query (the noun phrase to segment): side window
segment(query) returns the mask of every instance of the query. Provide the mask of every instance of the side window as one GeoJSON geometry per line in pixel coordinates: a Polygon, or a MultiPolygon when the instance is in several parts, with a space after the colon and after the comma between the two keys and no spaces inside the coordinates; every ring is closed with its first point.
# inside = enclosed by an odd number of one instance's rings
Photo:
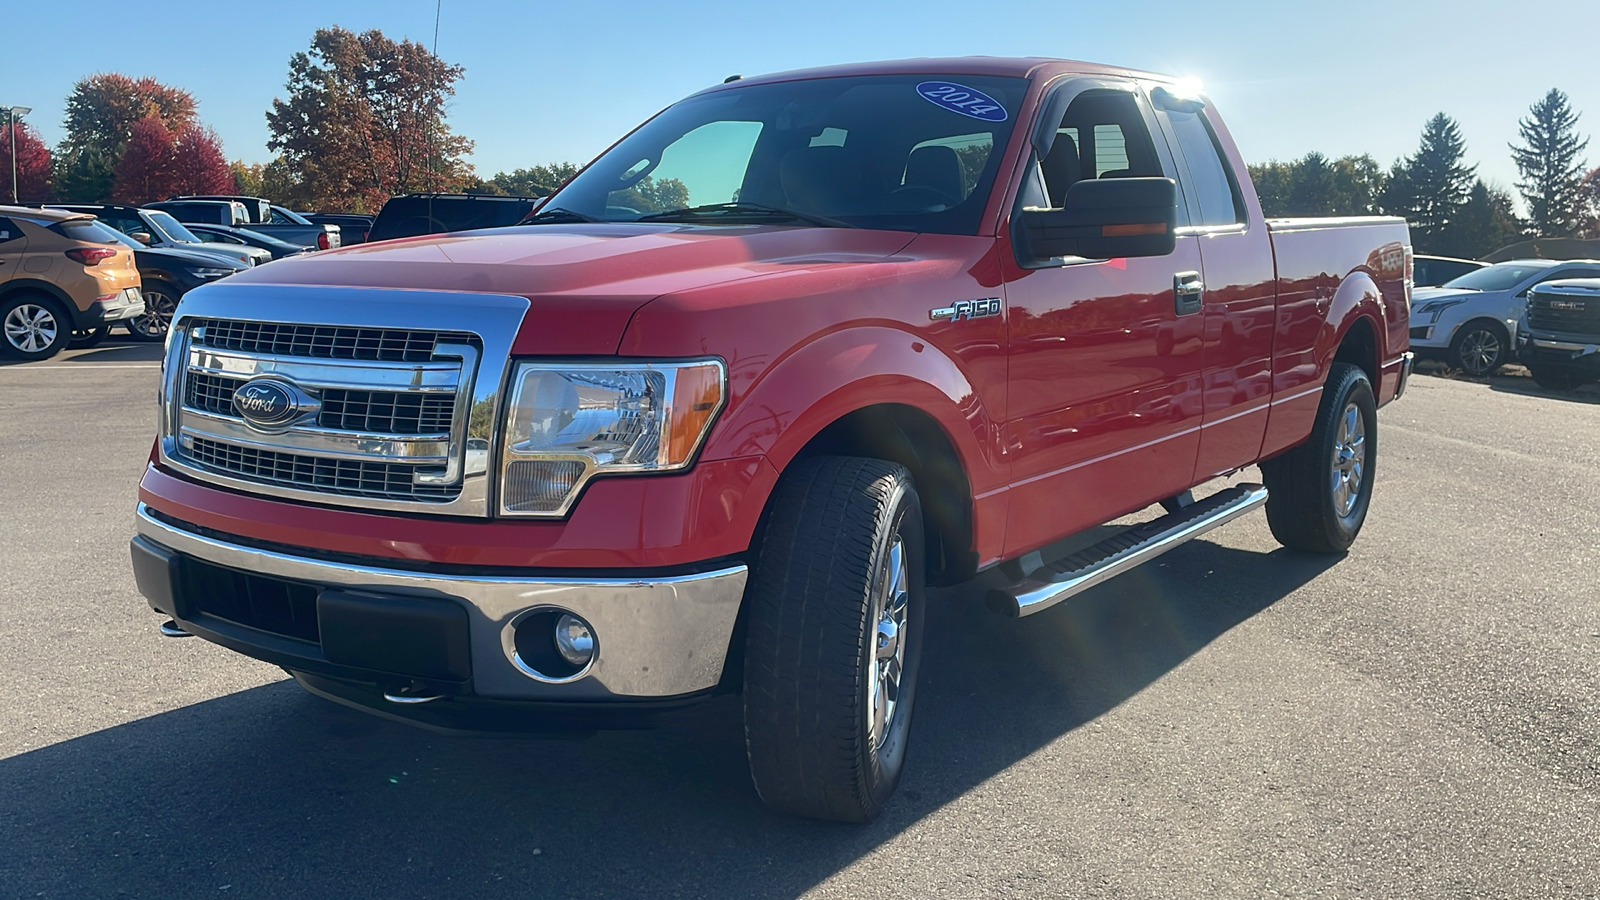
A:
{"type": "Polygon", "coordinates": [[[275,209],[271,211],[270,224],[295,224],[291,219],[279,211],[275,209]]]}
{"type": "Polygon", "coordinates": [[[0,245],[23,238],[22,230],[8,219],[0,218],[0,245]]]}
{"type": "Polygon", "coordinates": [[[1245,222],[1243,210],[1228,174],[1227,164],[1210,128],[1198,110],[1163,109],[1158,112],[1169,123],[1187,167],[1189,185],[1198,200],[1199,216],[1191,214],[1191,225],[1227,225],[1245,222]]]}
{"type": "Polygon", "coordinates": [[[1134,96],[1130,92],[1113,90],[1092,90],[1079,95],[1068,107],[1049,153],[1040,163],[1051,206],[1060,209],[1071,186],[1080,180],[1123,177],[1165,177],[1163,169],[1144,117],[1134,96]]]}

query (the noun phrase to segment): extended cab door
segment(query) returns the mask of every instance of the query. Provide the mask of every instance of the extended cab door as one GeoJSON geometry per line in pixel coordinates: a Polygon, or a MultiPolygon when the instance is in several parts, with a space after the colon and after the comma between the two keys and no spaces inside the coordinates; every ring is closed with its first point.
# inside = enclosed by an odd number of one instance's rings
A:
{"type": "Polygon", "coordinates": [[[1159,123],[1180,166],[1179,184],[1185,196],[1188,219],[1178,233],[1197,237],[1202,261],[1201,316],[1204,328],[1204,412],[1194,481],[1198,482],[1254,462],[1260,454],[1272,398],[1271,368],[1275,325],[1276,275],[1270,238],[1247,178],[1241,178],[1238,156],[1214,110],[1201,99],[1179,97],[1158,86],[1151,94],[1159,123]]]}
{"type": "MultiPolygon", "coordinates": [[[[1024,261],[1011,251],[1003,252],[1009,325],[1009,413],[1004,440],[1012,466],[1006,556],[1016,556],[1185,490],[1192,484],[1201,423],[1201,315],[1189,287],[1200,279],[1199,237],[1181,236],[1172,255],[1099,261],[1070,257],[1040,262],[1024,261]]],[[[1111,79],[1078,79],[1060,87],[1041,104],[1042,115],[1014,209],[1039,206],[1061,207],[1071,184],[1084,179],[1149,176],[1177,178],[1179,173],[1158,131],[1148,102],[1135,84],[1111,79]]]]}

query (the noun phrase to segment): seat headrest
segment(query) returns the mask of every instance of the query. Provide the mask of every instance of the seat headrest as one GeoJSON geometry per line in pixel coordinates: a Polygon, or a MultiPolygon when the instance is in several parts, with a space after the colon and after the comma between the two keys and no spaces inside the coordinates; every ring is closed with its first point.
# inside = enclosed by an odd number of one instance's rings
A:
{"type": "Polygon", "coordinates": [[[965,192],[959,156],[952,147],[935,145],[915,148],[908,158],[904,180],[906,186],[917,186],[931,189],[958,201],[964,197],[965,192]]]}

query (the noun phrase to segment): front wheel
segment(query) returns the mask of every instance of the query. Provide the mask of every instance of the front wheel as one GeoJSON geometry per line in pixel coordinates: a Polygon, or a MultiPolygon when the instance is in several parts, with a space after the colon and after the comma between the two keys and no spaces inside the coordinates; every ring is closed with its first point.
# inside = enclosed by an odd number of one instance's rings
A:
{"type": "Polygon", "coordinates": [[[1452,366],[1473,377],[1484,377],[1494,374],[1507,361],[1509,354],[1509,342],[1503,330],[1496,324],[1479,320],[1470,322],[1461,327],[1451,344],[1449,351],[1449,361],[1452,366]]]}
{"type": "Polygon", "coordinates": [[[779,811],[820,819],[861,822],[874,818],[894,791],[903,770],[920,660],[925,607],[924,536],[919,499],[908,470],[898,465],[864,457],[822,457],[795,463],[777,488],[749,585],[743,689],[747,751],[754,784],[763,801],[779,811]]]}
{"type": "Polygon", "coordinates": [[[171,326],[177,305],[179,295],[177,291],[165,285],[153,285],[143,288],[142,292],[145,305],[145,312],[139,316],[126,321],[130,335],[139,341],[154,342],[164,340],[171,326]]]}
{"type": "Polygon", "coordinates": [[[1376,403],[1370,380],[1363,370],[1353,364],[1335,363],[1331,367],[1309,440],[1281,456],[1261,463],[1264,483],[1270,493],[1266,508],[1269,526],[1275,538],[1287,548],[1320,553],[1338,553],[1349,548],[1359,533],[1370,505],[1377,454],[1376,403]]]}

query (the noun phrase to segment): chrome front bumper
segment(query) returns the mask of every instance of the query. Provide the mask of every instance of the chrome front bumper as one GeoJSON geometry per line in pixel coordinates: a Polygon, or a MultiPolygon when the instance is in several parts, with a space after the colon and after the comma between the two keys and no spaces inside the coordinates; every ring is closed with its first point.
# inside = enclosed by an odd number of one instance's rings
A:
{"type": "MultiPolygon", "coordinates": [[[[458,603],[467,612],[471,694],[496,700],[595,701],[668,698],[708,690],[720,682],[748,574],[740,564],[691,575],[650,578],[530,578],[446,575],[339,563],[250,547],[190,531],[156,518],[142,502],[137,509],[136,555],[139,542],[223,568],[312,587],[458,603]],[[576,613],[593,626],[597,657],[587,676],[566,684],[546,683],[525,675],[512,660],[511,624],[519,612],[538,607],[555,607],[576,613]]],[[[251,655],[250,629],[231,627],[226,645],[251,655]]],[[[262,633],[262,648],[284,641],[262,633]]],[[[294,666],[264,652],[259,655],[290,669],[294,666]]],[[[315,653],[317,645],[300,641],[307,653],[315,653]]],[[[184,622],[177,610],[161,609],[184,622]]],[[[204,627],[195,632],[210,637],[204,627]]]]}

